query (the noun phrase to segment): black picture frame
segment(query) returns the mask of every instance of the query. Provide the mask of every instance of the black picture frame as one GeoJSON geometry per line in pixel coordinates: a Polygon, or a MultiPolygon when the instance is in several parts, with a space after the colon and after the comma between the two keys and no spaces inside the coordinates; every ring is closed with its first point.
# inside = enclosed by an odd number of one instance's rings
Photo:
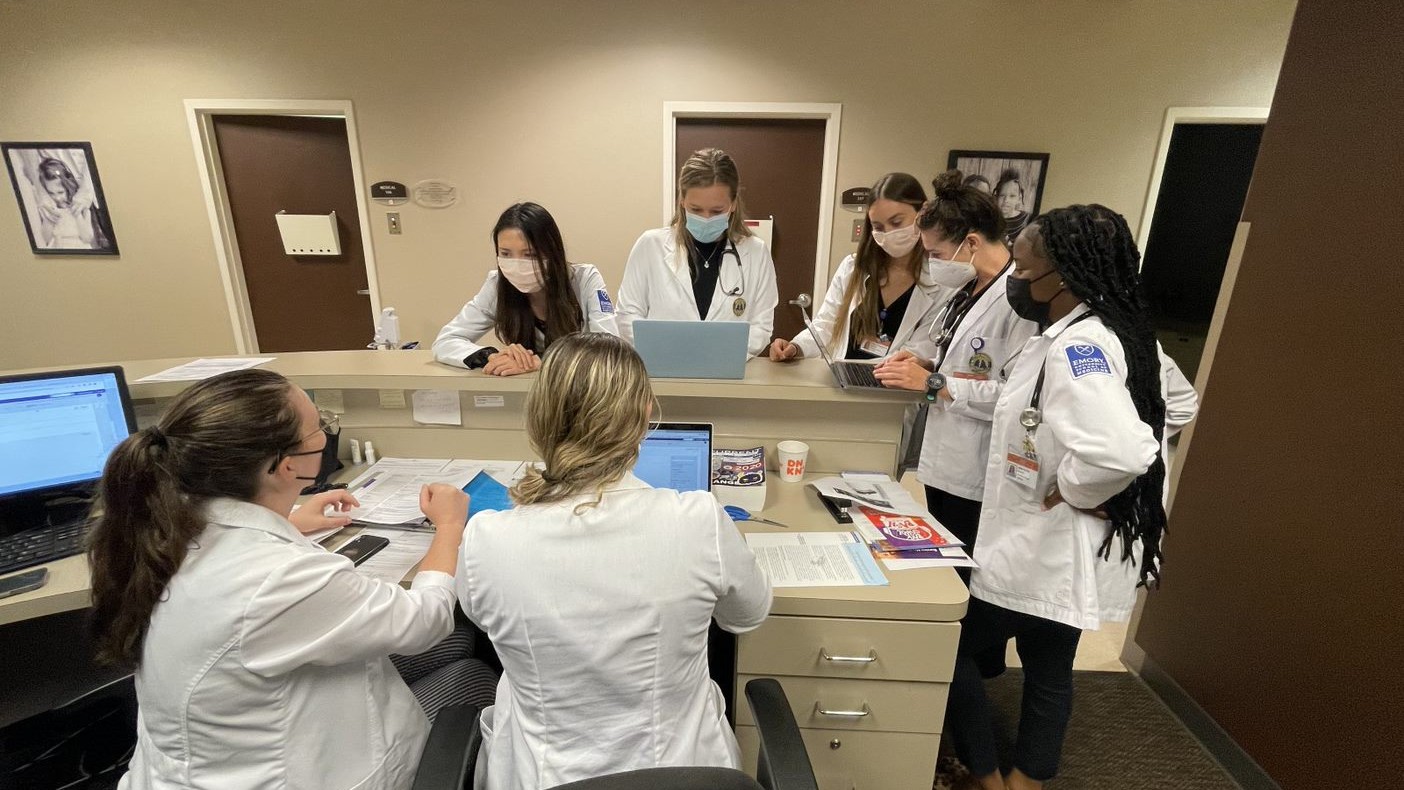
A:
{"type": "Polygon", "coordinates": [[[119,249],[91,144],[87,142],[2,142],[0,147],[33,254],[66,256],[79,255],[119,256],[119,249]]]}
{"type": "MultiPolygon", "coordinates": [[[[977,187],[981,180],[989,187],[988,191],[996,197],[996,202],[1001,203],[999,192],[1008,171],[1014,171],[1020,190],[1019,200],[1023,215],[1012,217],[1006,214],[1006,219],[1009,223],[1008,238],[1010,242],[1041,210],[1042,197],[1047,178],[1050,157],[1048,153],[970,150],[950,150],[946,168],[962,170],[968,184],[974,182],[977,187]]],[[[1005,189],[1007,199],[1013,199],[1012,190],[1005,189]]]]}

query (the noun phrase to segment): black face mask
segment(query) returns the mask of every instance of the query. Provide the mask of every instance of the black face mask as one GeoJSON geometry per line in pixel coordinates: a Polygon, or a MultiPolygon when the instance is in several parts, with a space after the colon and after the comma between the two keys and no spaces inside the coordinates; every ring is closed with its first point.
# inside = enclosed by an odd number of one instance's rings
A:
{"type": "Polygon", "coordinates": [[[1047,302],[1036,302],[1031,293],[1032,284],[1056,272],[1051,269],[1045,274],[1031,280],[1012,277],[1006,278],[1006,297],[1012,309],[1019,317],[1037,323],[1041,328],[1051,324],[1049,316],[1051,299],[1047,302]]]}

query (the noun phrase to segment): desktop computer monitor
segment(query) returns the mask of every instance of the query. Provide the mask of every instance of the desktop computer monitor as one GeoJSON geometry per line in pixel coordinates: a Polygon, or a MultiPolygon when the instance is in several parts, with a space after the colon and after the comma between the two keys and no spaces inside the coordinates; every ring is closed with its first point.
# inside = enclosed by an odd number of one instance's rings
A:
{"type": "Polygon", "coordinates": [[[137,429],[122,369],[117,366],[41,373],[0,376],[0,503],[17,504],[24,500],[38,500],[65,493],[85,493],[101,476],[108,457],[115,446],[137,429]]]}
{"type": "Polygon", "coordinates": [[[638,460],[633,471],[636,476],[653,487],[672,489],[679,491],[710,491],[712,426],[706,423],[660,423],[651,429],[642,443],[638,460]]]}

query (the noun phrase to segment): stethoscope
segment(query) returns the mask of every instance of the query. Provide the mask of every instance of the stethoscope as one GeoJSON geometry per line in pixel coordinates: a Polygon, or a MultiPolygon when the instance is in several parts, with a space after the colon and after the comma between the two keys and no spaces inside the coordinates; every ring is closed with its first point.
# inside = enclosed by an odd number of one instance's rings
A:
{"type": "MultiPolygon", "coordinates": [[[[1042,424],[1041,395],[1045,380],[1047,359],[1045,355],[1031,396],[1029,406],[1021,411],[1019,420],[1020,424],[1031,434],[1042,424]]],[[[1092,317],[1095,314],[1089,311],[1069,322],[1069,327],[1081,321],[1092,317]]],[[[1004,375],[1003,366],[1000,375],[1004,375]]],[[[1006,361],[1006,366],[1010,363],[1006,361]]]]}
{"type": "MultiPolygon", "coordinates": [[[[937,364],[938,368],[945,355],[959,325],[977,301],[974,291],[978,277],[973,279],[963,287],[945,303],[928,329],[928,337],[936,346],[941,355],[937,364]]],[[[1012,263],[1012,254],[1010,260],[994,279],[1002,276],[1012,263]]]]}
{"type": "MultiPolygon", "coordinates": [[[[747,306],[744,298],[744,273],[738,251],[734,241],[728,238],[727,243],[718,262],[718,286],[724,296],[733,299],[732,309],[735,316],[741,316],[747,306]],[[738,274],[738,280],[736,286],[728,288],[724,281],[725,258],[730,254],[736,263],[738,274]]],[[[694,245],[691,251],[698,252],[694,245]]]]}

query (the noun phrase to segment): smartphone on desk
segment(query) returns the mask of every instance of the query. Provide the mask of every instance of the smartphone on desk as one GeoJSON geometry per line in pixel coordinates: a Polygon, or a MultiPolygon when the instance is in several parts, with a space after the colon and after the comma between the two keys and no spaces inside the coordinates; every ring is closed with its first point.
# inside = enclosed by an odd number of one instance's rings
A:
{"type": "Polygon", "coordinates": [[[387,538],[373,535],[362,535],[353,539],[335,552],[352,560],[354,566],[358,566],[375,554],[385,548],[390,542],[387,538]]]}
{"type": "Polygon", "coordinates": [[[43,567],[0,578],[0,599],[36,590],[44,586],[47,582],[49,573],[47,568],[43,567]]]}

